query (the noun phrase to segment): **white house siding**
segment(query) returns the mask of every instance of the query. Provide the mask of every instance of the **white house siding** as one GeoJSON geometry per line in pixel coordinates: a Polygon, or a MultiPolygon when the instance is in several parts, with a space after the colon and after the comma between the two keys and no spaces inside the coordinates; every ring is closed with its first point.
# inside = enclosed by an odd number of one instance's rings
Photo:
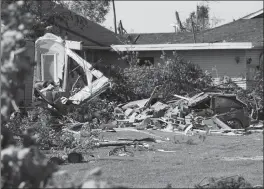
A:
{"type": "MultiPolygon", "coordinates": [[[[245,56],[246,52],[245,50],[193,50],[189,51],[178,51],[176,52],[186,60],[199,65],[201,69],[206,70],[212,73],[213,78],[221,77],[225,76],[229,76],[235,81],[236,81],[239,86],[246,88],[246,81],[245,79],[247,71],[246,60],[245,56]],[[234,57],[239,57],[240,61],[237,64],[234,57]],[[217,73],[213,68],[216,67],[217,73]]],[[[154,57],[155,63],[161,62],[160,57],[162,53],[159,51],[153,51],[151,52],[139,52],[139,57],[154,57]]],[[[164,52],[170,57],[173,53],[168,51],[164,52]]]]}
{"type": "Polygon", "coordinates": [[[200,51],[181,51],[180,53],[183,57],[192,62],[197,64],[204,70],[206,70],[212,73],[213,78],[220,78],[224,76],[232,77],[230,78],[239,86],[245,89],[246,89],[246,79],[245,81],[247,70],[246,65],[245,50],[212,50],[202,51],[198,50],[200,51]],[[239,57],[239,62],[237,63],[235,59],[237,57],[239,57]]]}
{"type": "Polygon", "coordinates": [[[256,84],[256,81],[254,81],[254,76],[256,75],[257,67],[258,66],[260,65],[260,56],[262,52],[263,54],[263,49],[251,49],[246,51],[246,58],[251,58],[252,60],[250,64],[246,64],[247,70],[247,87],[250,88],[254,88],[256,84]]]}

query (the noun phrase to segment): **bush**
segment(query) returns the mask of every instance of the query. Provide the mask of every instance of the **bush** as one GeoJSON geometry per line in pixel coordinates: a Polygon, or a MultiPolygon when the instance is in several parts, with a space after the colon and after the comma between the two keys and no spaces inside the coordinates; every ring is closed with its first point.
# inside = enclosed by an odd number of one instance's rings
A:
{"type": "Polygon", "coordinates": [[[121,96],[127,96],[126,100],[137,100],[147,98],[149,98],[155,86],[161,86],[159,91],[160,95],[164,100],[168,100],[170,98],[175,94],[179,94],[188,93],[195,91],[199,92],[202,89],[209,87],[212,83],[212,79],[209,73],[205,72],[205,74],[198,65],[186,61],[175,52],[173,52],[173,57],[168,57],[164,52],[161,58],[163,62],[150,66],[139,66],[136,64],[131,64],[130,67],[123,70],[116,74],[120,79],[113,78],[114,85],[111,91],[113,91],[121,96]]]}
{"type": "MultiPolygon", "coordinates": [[[[95,128],[99,125],[103,123],[107,123],[114,120],[113,114],[114,110],[114,109],[117,105],[117,102],[113,102],[106,98],[102,97],[97,97],[92,100],[88,102],[84,103],[77,107],[69,107],[68,112],[66,116],[74,120],[81,122],[90,122],[92,127],[95,128]],[[97,125],[97,126],[92,123],[95,118],[98,120],[97,125]]],[[[103,94],[101,95],[105,95],[107,94],[103,94]]]]}

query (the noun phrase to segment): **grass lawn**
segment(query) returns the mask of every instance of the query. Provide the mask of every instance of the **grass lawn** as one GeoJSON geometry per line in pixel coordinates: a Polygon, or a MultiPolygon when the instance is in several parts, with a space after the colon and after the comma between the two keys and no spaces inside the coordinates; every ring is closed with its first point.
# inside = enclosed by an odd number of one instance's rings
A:
{"type": "MultiPolygon", "coordinates": [[[[257,133],[245,136],[207,136],[203,142],[197,135],[193,136],[189,136],[176,135],[172,133],[167,133],[159,131],[146,131],[171,139],[165,142],[155,143],[148,143],[155,149],[161,149],[174,152],[146,151],[135,151],[134,157],[128,157],[108,156],[108,152],[114,147],[107,147],[96,149],[93,153],[95,157],[88,157],[88,162],[77,164],[70,164],[62,165],[60,169],[69,171],[71,176],[78,180],[75,181],[81,181],[86,171],[90,170],[96,167],[101,167],[103,171],[103,178],[124,186],[140,188],[158,188],[165,187],[170,184],[175,188],[192,188],[206,177],[215,177],[241,175],[249,182],[253,185],[263,185],[263,133],[257,133]],[[245,159],[235,159],[237,156],[245,159]],[[225,159],[228,157],[233,159],[225,159]],[[257,157],[257,159],[249,159],[257,157]],[[187,142],[188,140],[193,142],[187,142]]],[[[150,136],[145,134],[131,131],[121,131],[114,133],[101,133],[105,139],[114,140],[121,138],[141,138],[150,136]]]]}

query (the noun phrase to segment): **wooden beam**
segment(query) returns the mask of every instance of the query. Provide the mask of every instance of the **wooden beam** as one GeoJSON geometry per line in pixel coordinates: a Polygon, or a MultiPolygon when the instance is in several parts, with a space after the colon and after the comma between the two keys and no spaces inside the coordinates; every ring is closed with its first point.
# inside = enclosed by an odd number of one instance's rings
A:
{"type": "Polygon", "coordinates": [[[77,50],[82,50],[83,48],[83,42],[81,41],[73,41],[65,40],[65,44],[66,42],[65,46],[70,49],[77,50]]]}

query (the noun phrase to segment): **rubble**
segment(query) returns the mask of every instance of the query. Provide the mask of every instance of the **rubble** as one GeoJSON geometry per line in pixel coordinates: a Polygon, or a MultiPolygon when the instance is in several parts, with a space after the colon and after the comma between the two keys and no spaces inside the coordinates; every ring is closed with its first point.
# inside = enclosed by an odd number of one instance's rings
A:
{"type": "Polygon", "coordinates": [[[121,107],[123,108],[117,108],[115,112],[118,112],[119,117],[118,117],[117,122],[129,123],[124,127],[134,127],[138,130],[144,130],[148,129],[155,130],[157,129],[162,131],[171,132],[177,132],[186,135],[198,133],[203,133],[215,135],[240,135],[249,133],[254,127],[250,126],[250,121],[252,120],[247,110],[247,105],[241,101],[233,94],[227,94],[216,92],[202,92],[190,98],[177,95],[174,96],[181,99],[179,100],[172,100],[167,104],[163,102],[156,96],[158,87],[154,89],[154,90],[150,98],[136,101],[129,102],[121,107]]]}

